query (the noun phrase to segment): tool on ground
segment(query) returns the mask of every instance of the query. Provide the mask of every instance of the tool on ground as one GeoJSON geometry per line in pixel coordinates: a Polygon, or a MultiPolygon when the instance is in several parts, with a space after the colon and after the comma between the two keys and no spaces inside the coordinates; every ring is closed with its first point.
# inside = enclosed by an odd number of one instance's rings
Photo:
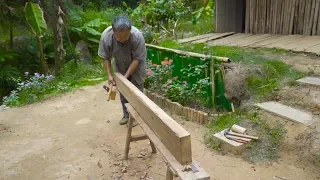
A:
{"type": "Polygon", "coordinates": [[[246,140],[239,137],[234,136],[230,136],[229,134],[229,130],[225,130],[224,132],[224,136],[228,139],[236,142],[245,144],[249,142],[249,140],[246,140]]]}
{"type": "Polygon", "coordinates": [[[253,139],[258,140],[258,137],[254,136],[253,136],[242,134],[237,133],[228,131],[228,134],[231,135],[238,136],[239,137],[253,139]]]}
{"type": "Polygon", "coordinates": [[[115,100],[116,94],[116,85],[115,87],[112,83],[110,86],[110,88],[105,85],[103,87],[108,93],[107,97],[107,101],[110,101],[110,99],[113,100],[115,100]]]}
{"type": "Polygon", "coordinates": [[[232,131],[240,134],[244,134],[246,130],[246,129],[238,125],[234,124],[231,128],[232,131]]]}

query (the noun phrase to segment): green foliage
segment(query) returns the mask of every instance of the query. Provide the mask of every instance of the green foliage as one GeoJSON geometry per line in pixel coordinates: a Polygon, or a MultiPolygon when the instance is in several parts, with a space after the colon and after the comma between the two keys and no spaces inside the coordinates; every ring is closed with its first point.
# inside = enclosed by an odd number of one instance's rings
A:
{"type": "Polygon", "coordinates": [[[28,22],[34,33],[39,36],[42,36],[47,29],[47,26],[43,16],[43,13],[39,5],[31,2],[27,2],[25,6],[25,15],[28,22]]]}
{"type": "Polygon", "coordinates": [[[221,131],[227,128],[229,128],[234,124],[238,124],[241,120],[245,119],[245,116],[243,114],[239,113],[235,113],[230,115],[228,114],[220,116],[218,116],[215,120],[210,122],[207,126],[211,131],[212,129],[212,133],[216,133],[221,131]]]}
{"type": "Polygon", "coordinates": [[[275,60],[267,58],[263,55],[265,51],[259,50],[253,50],[242,48],[237,47],[219,46],[214,46],[210,47],[205,44],[178,44],[177,42],[170,40],[164,40],[159,43],[159,45],[164,47],[194,52],[216,56],[226,57],[230,58],[232,62],[237,62],[248,65],[254,65],[257,69],[261,69],[261,71],[253,71],[247,76],[246,80],[250,93],[256,98],[260,100],[269,100],[274,97],[273,93],[277,91],[280,87],[291,84],[297,79],[301,78],[304,74],[294,69],[290,66],[279,60],[275,60]]]}
{"type": "Polygon", "coordinates": [[[211,85],[210,78],[196,79],[196,82],[193,84],[188,84],[187,80],[192,77],[198,77],[200,73],[204,71],[207,66],[205,63],[204,65],[190,66],[191,67],[181,69],[181,77],[172,77],[172,68],[173,70],[172,60],[165,59],[165,60],[161,62],[161,65],[153,64],[149,61],[147,72],[148,75],[145,81],[145,88],[149,89],[149,90],[158,92],[163,94],[171,100],[175,102],[178,102],[183,105],[198,105],[205,106],[209,107],[208,96],[206,89],[211,85]]]}
{"type": "Polygon", "coordinates": [[[264,62],[262,69],[263,70],[263,74],[253,74],[248,77],[247,77],[246,81],[251,92],[256,98],[261,98],[266,99],[273,98],[274,92],[278,90],[281,86],[288,84],[297,79],[301,78],[303,75],[303,73],[298,72],[288,65],[280,61],[274,60],[269,60],[264,62]]]}
{"type": "Polygon", "coordinates": [[[15,90],[11,91],[10,95],[3,98],[3,104],[10,106],[18,106],[31,103],[37,102],[42,100],[48,97],[63,93],[75,88],[87,85],[93,85],[105,80],[106,75],[101,67],[96,65],[80,64],[79,63],[77,68],[72,61],[66,63],[64,69],[58,79],[51,75],[47,76],[41,75],[38,72],[32,75],[26,71],[24,78],[18,78],[14,79],[14,80],[18,86],[15,90]]]}

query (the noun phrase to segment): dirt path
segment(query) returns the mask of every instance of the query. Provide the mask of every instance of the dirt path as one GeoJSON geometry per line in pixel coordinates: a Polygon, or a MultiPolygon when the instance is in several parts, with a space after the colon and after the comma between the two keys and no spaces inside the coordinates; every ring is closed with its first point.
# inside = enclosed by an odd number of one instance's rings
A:
{"type": "MultiPolygon", "coordinates": [[[[165,167],[160,154],[152,154],[147,141],[132,143],[129,161],[122,161],[126,131],[126,126],[117,125],[122,114],[119,100],[107,103],[105,93],[101,85],[86,87],[59,97],[53,98],[40,103],[18,108],[13,108],[0,112],[0,180],[33,179],[83,179],[87,180],[104,179],[140,179],[142,175],[147,179],[165,179],[165,167]],[[139,158],[141,151],[146,152],[146,156],[139,158]]],[[[313,179],[320,179],[320,174],[307,166],[298,165],[294,158],[285,156],[276,163],[269,165],[253,165],[234,155],[224,155],[206,148],[203,143],[204,127],[182,120],[174,116],[192,135],[193,157],[211,175],[212,179],[221,180],[228,179],[237,180],[278,179],[273,176],[285,177],[290,180],[313,179]]],[[[140,129],[136,126],[133,133],[139,133],[140,129]]]]}

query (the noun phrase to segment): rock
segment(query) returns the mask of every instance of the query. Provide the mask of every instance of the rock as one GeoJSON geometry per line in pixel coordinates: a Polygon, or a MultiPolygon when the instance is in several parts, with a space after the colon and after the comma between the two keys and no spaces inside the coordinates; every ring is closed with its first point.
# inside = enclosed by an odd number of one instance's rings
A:
{"type": "Polygon", "coordinates": [[[140,158],[144,157],[141,155],[136,156],[139,158],[140,158]]]}
{"type": "Polygon", "coordinates": [[[127,171],[126,167],[123,167],[120,172],[122,173],[126,173],[127,171]]]}
{"type": "Polygon", "coordinates": [[[89,50],[88,46],[84,41],[80,40],[76,45],[76,49],[79,53],[79,59],[81,62],[88,63],[92,63],[92,56],[89,50]]]}
{"type": "Polygon", "coordinates": [[[110,120],[108,120],[107,123],[110,123],[110,120]]]}
{"type": "Polygon", "coordinates": [[[142,176],[141,175],[140,179],[146,179],[148,173],[146,172],[144,172],[142,176]]]}
{"type": "Polygon", "coordinates": [[[146,152],[145,151],[141,151],[140,153],[142,156],[146,156],[146,152]]]}
{"type": "Polygon", "coordinates": [[[99,168],[102,168],[102,164],[100,163],[100,159],[97,164],[99,168]]]}

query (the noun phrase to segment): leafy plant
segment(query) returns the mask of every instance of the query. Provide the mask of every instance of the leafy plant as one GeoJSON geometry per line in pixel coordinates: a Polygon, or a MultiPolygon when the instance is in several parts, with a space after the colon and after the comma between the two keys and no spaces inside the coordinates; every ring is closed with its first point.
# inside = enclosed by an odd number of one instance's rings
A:
{"type": "Polygon", "coordinates": [[[43,46],[42,45],[41,38],[44,33],[47,29],[47,26],[45,20],[43,16],[43,12],[38,4],[33,3],[31,2],[27,2],[25,6],[25,16],[33,32],[36,36],[37,41],[40,54],[40,58],[42,66],[42,70],[44,74],[47,74],[48,72],[48,66],[44,58],[43,46]]]}

